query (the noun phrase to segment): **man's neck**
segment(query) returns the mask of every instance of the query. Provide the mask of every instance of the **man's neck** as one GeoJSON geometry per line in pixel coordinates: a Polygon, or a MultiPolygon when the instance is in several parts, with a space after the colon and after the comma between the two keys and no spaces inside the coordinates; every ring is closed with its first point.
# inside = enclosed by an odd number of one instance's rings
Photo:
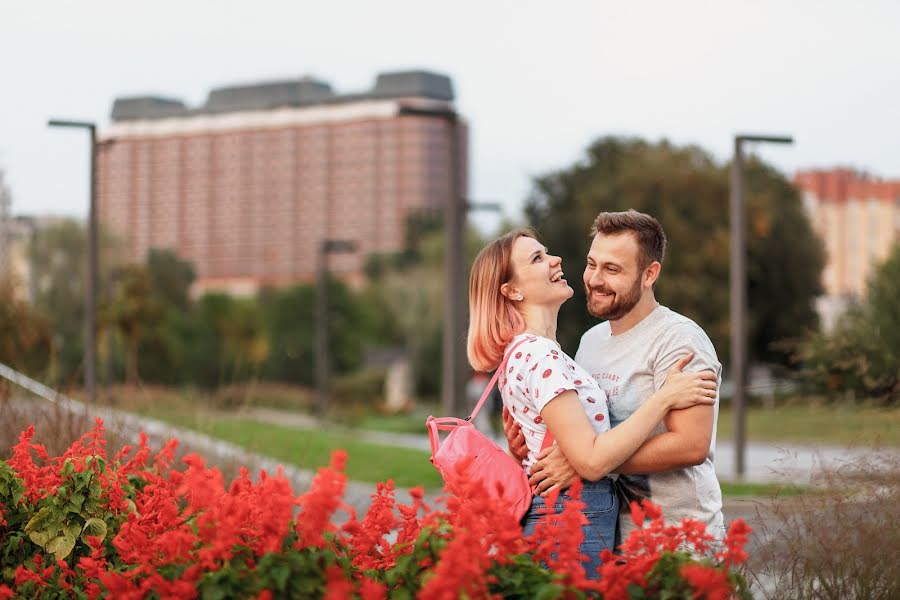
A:
{"type": "Polygon", "coordinates": [[[628,331],[639,323],[656,309],[659,305],[655,298],[654,293],[652,291],[644,293],[641,299],[635,307],[620,319],[609,321],[612,335],[620,335],[628,331]]]}

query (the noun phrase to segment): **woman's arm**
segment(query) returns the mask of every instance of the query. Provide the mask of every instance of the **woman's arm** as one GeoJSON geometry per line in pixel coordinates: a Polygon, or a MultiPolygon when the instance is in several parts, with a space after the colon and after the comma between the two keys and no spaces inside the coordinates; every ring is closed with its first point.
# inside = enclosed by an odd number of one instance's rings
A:
{"type": "Polygon", "coordinates": [[[668,411],[668,405],[657,399],[652,399],[644,404],[627,420],[612,430],[601,434],[595,433],[575,391],[568,390],[551,400],[541,412],[541,416],[563,453],[580,477],[590,480],[600,480],[632,455],[653,431],[668,411]]]}
{"type": "Polygon", "coordinates": [[[669,410],[699,405],[712,405],[715,401],[715,374],[711,372],[691,373],[682,373],[681,369],[690,360],[690,355],[672,367],[669,384],[657,391],[626,420],[615,428],[602,434],[595,434],[576,393],[572,390],[564,392],[549,402],[541,412],[541,416],[569,463],[582,478],[594,480],[604,477],[628,459],[648,438],[669,410]]]}

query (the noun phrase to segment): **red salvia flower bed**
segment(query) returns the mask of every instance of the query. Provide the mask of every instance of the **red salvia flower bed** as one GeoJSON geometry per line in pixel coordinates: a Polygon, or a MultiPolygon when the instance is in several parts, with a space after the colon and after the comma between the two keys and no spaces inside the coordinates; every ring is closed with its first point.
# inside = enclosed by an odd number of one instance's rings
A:
{"type": "MultiPolygon", "coordinates": [[[[523,597],[568,598],[601,597],[609,600],[654,597],[717,599],[748,596],[745,583],[731,568],[747,559],[743,547],[750,529],[741,521],[734,522],[722,550],[709,559],[715,549],[701,524],[687,520],[677,526],[666,525],[658,508],[649,503],[631,508],[636,523],[643,526],[623,543],[617,554],[604,552],[600,581],[588,581],[579,552],[583,520],[578,499],[566,503],[561,514],[549,514],[530,538],[523,538],[521,526],[476,483],[449,490],[436,507],[425,505],[421,488],[411,490],[412,505],[397,504],[392,481],[379,484],[367,513],[360,518],[343,502],[346,453],[336,452],[329,467],[320,469],[308,491],[296,496],[283,473],[251,475],[245,470],[227,487],[221,473],[197,455],[186,455],[182,465],[174,465],[175,440],[154,455],[142,434],[137,450],[127,447],[108,460],[102,421],[59,457],[51,457],[34,439],[34,427],[24,430],[9,459],[0,464],[0,600],[7,598],[359,598],[371,600],[399,597],[437,599],[523,597]]],[[[577,499],[581,485],[574,485],[570,494],[577,499]]]]}

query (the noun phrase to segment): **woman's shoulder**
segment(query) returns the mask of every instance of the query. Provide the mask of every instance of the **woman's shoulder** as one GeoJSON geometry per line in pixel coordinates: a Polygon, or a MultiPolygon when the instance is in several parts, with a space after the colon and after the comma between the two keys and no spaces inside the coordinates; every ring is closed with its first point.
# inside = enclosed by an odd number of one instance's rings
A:
{"type": "Polygon", "coordinates": [[[549,356],[554,357],[559,357],[566,356],[557,343],[547,338],[531,334],[520,334],[510,342],[506,349],[506,353],[509,357],[509,362],[514,362],[527,357],[527,362],[535,363],[549,356]]]}

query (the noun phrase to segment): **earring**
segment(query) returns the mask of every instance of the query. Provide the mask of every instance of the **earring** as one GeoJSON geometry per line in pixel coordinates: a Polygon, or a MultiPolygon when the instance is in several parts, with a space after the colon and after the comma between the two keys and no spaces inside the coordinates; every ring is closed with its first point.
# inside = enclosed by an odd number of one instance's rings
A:
{"type": "Polygon", "coordinates": [[[520,293],[519,293],[516,298],[517,301],[522,301],[524,298],[522,294],[520,293]]]}

